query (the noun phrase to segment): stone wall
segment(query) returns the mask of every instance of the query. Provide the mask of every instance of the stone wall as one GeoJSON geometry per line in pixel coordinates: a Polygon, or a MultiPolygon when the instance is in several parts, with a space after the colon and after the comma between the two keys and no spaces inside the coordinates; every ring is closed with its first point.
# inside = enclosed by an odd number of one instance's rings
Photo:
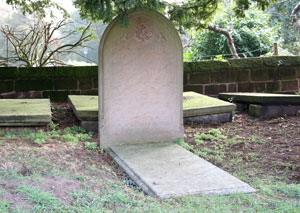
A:
{"type": "Polygon", "coordinates": [[[77,94],[94,95],[98,94],[98,67],[94,66],[90,66],[88,67],[55,67],[33,68],[0,67],[0,98],[51,98],[51,100],[59,101],[63,101],[67,100],[67,96],[71,94],[77,94]]]}
{"type": "MultiPolygon", "coordinates": [[[[193,91],[208,95],[214,96],[221,92],[267,92],[288,93],[294,93],[300,90],[300,57],[280,57],[269,57],[242,59],[231,59],[225,62],[219,61],[212,61],[190,62],[184,64],[184,91],[193,91]],[[279,69],[277,65],[280,59],[284,65],[279,69]]],[[[32,68],[0,67],[0,98],[49,98],[56,101],[66,101],[68,94],[75,94],[96,95],[98,92],[98,66],[87,66],[85,67],[56,67],[32,68]]]]}
{"type": "Polygon", "coordinates": [[[265,92],[288,93],[294,93],[300,89],[300,57],[288,57],[275,56],[273,57],[266,57],[242,59],[231,59],[225,62],[221,61],[211,61],[193,62],[185,63],[184,72],[185,70],[184,79],[184,91],[193,91],[204,94],[214,96],[221,92],[265,92]],[[282,66],[278,69],[278,62],[282,61],[282,66]]]}

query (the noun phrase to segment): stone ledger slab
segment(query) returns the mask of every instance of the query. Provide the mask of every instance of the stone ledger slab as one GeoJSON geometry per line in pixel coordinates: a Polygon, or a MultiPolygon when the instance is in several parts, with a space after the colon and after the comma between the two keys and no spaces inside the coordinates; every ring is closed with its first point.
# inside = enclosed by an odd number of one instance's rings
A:
{"type": "Polygon", "coordinates": [[[194,92],[184,92],[183,95],[183,113],[184,117],[188,117],[206,115],[218,114],[220,113],[233,112],[236,108],[235,104],[234,104],[221,100],[194,92]]]}
{"type": "Polygon", "coordinates": [[[218,97],[223,100],[233,102],[243,103],[250,104],[271,105],[300,105],[300,95],[290,95],[282,94],[262,93],[220,93],[218,97]]]}
{"type": "Polygon", "coordinates": [[[217,194],[244,193],[254,192],[255,190],[245,183],[224,171],[176,144],[172,143],[147,143],[149,144],[144,144],[120,146],[110,146],[109,153],[114,159],[137,184],[148,194],[155,197],[167,198],[186,195],[217,194]]]}
{"type": "MultiPolygon", "coordinates": [[[[234,111],[236,107],[235,104],[229,103],[228,102],[193,92],[183,92],[183,111],[184,121],[188,123],[191,122],[209,123],[214,122],[228,122],[232,121],[232,116],[234,111]]],[[[90,131],[97,131],[97,125],[96,121],[98,120],[98,96],[78,95],[69,95],[68,98],[69,103],[74,112],[77,117],[81,122],[81,127],[90,131]]]]}
{"type": "Polygon", "coordinates": [[[0,99],[0,126],[37,126],[46,125],[51,122],[51,114],[50,99],[0,99]]]}
{"type": "Polygon", "coordinates": [[[80,95],[69,95],[68,98],[68,102],[73,111],[78,119],[81,121],[97,121],[98,119],[98,96],[80,95]]]}

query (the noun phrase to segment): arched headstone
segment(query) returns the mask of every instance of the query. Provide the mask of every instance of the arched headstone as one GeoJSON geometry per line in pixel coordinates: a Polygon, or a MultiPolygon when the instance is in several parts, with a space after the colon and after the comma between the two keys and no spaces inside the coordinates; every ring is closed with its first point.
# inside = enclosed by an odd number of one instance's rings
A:
{"type": "Polygon", "coordinates": [[[115,145],[147,143],[162,142],[171,142],[177,138],[183,138],[182,105],[183,79],[183,52],[180,38],[176,30],[170,21],[156,11],[137,11],[129,14],[129,23],[128,27],[121,27],[116,18],[108,27],[102,37],[99,50],[99,122],[100,146],[104,148],[115,145]]]}

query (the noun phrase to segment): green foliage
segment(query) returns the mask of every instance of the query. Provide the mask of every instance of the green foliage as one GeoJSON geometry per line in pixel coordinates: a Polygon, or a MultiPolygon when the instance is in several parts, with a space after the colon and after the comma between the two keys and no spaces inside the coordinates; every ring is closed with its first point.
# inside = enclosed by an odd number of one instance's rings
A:
{"type": "Polygon", "coordinates": [[[20,8],[23,14],[23,15],[28,14],[32,14],[34,13],[41,17],[45,17],[46,15],[46,9],[51,9],[55,8],[62,12],[67,18],[68,14],[65,8],[62,7],[57,3],[53,1],[49,0],[34,0],[36,1],[28,0],[6,0],[6,3],[15,7],[16,7],[20,8]]]}
{"type": "Polygon", "coordinates": [[[52,121],[51,121],[48,126],[49,130],[54,131],[56,129],[57,125],[52,121]]]}
{"type": "Polygon", "coordinates": [[[295,54],[298,54],[299,50],[299,42],[298,37],[299,37],[298,33],[296,29],[291,23],[291,16],[290,18],[291,13],[294,8],[299,2],[299,0],[290,0],[286,1],[280,1],[280,3],[272,4],[266,11],[270,16],[270,26],[279,25],[280,27],[279,36],[283,39],[282,46],[285,49],[295,54]]]}
{"type": "MultiPolygon", "coordinates": [[[[73,2],[77,8],[79,8],[81,17],[83,17],[95,21],[101,20],[105,23],[109,23],[114,17],[119,16],[119,23],[124,26],[128,23],[128,13],[135,10],[150,9],[156,10],[162,13],[167,13],[169,17],[173,22],[176,25],[181,29],[185,28],[188,29],[194,27],[198,28],[206,24],[206,23],[214,14],[221,1],[217,0],[189,0],[181,2],[168,3],[166,0],[84,0],[86,1],[78,0],[74,0],[73,2]]],[[[6,0],[7,3],[20,6],[24,12],[32,13],[36,11],[43,14],[44,8],[58,7],[58,5],[49,0],[40,0],[36,1],[22,0],[6,0]]],[[[236,15],[240,17],[244,16],[245,10],[249,9],[251,3],[255,3],[257,7],[263,10],[272,2],[276,0],[234,0],[236,4],[234,10],[236,15]]]]}
{"type": "Polygon", "coordinates": [[[96,142],[85,142],[84,145],[86,149],[97,150],[98,148],[98,146],[96,142]]]}
{"type": "Polygon", "coordinates": [[[182,138],[178,138],[173,142],[179,145],[188,150],[193,150],[193,146],[190,145],[185,142],[184,141],[182,138]]]}
{"type": "Polygon", "coordinates": [[[43,144],[44,143],[49,139],[50,139],[50,135],[49,135],[42,130],[41,129],[36,132],[33,132],[27,135],[26,138],[35,141],[33,142],[39,145],[43,144]]]}
{"type": "Polygon", "coordinates": [[[2,200],[0,200],[0,212],[3,213],[8,213],[9,211],[9,209],[10,203],[2,200]]]}
{"type": "Polygon", "coordinates": [[[75,0],[74,2],[76,6],[80,8],[80,13],[81,17],[87,18],[96,21],[101,20],[105,23],[109,23],[115,16],[119,15],[119,21],[122,26],[128,25],[128,18],[127,13],[134,10],[139,9],[153,9],[161,11],[166,6],[163,2],[156,0],[117,0],[113,1],[109,0],[89,0],[83,1],[79,0],[75,0]]]}
{"type": "MultiPolygon", "coordinates": [[[[244,53],[239,56],[241,57],[254,57],[266,54],[267,53],[272,50],[274,41],[278,41],[278,26],[273,24],[273,27],[268,27],[269,19],[268,15],[255,9],[247,11],[244,18],[239,18],[230,16],[227,14],[221,14],[214,19],[213,24],[221,28],[227,29],[232,34],[236,47],[238,53],[244,53]]],[[[197,31],[190,31],[190,33],[193,38],[191,48],[187,55],[191,58],[186,58],[191,61],[195,61],[203,59],[212,59],[217,55],[221,54],[225,57],[230,57],[231,53],[227,43],[227,39],[224,35],[208,30],[199,30],[197,31]]]]}
{"type": "MultiPolygon", "coordinates": [[[[39,145],[41,145],[53,138],[56,138],[58,141],[67,142],[71,145],[76,145],[80,142],[83,142],[91,139],[93,134],[94,133],[90,132],[86,133],[86,131],[80,127],[76,126],[68,127],[64,129],[63,133],[62,134],[61,130],[56,130],[56,126],[57,125],[52,122],[48,125],[48,131],[44,131],[41,129],[35,132],[27,128],[25,128],[21,130],[10,129],[4,130],[0,130],[0,136],[4,139],[8,139],[25,138],[30,140],[39,145]]],[[[0,141],[0,145],[4,145],[4,142],[0,141]]]]}
{"type": "Polygon", "coordinates": [[[75,125],[74,124],[71,128],[69,127],[65,128],[64,131],[65,134],[74,134],[81,133],[85,133],[86,131],[80,127],[75,125]]]}

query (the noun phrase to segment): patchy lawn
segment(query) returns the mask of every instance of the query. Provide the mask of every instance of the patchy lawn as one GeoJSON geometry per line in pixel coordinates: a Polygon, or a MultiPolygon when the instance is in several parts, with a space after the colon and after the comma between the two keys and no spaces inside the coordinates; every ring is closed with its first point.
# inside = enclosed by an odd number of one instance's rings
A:
{"type": "Polygon", "coordinates": [[[142,193],[105,152],[96,146],[97,134],[87,133],[72,124],[78,124],[69,108],[65,104],[53,106],[54,122],[46,128],[0,128],[0,212],[164,212],[300,212],[300,172],[300,149],[300,117],[283,117],[272,119],[253,119],[244,114],[235,115],[235,121],[231,123],[210,125],[191,125],[185,126],[185,141],[176,141],[181,145],[250,184],[257,191],[256,193],[224,196],[190,196],[165,200],[152,198],[142,193]]]}

